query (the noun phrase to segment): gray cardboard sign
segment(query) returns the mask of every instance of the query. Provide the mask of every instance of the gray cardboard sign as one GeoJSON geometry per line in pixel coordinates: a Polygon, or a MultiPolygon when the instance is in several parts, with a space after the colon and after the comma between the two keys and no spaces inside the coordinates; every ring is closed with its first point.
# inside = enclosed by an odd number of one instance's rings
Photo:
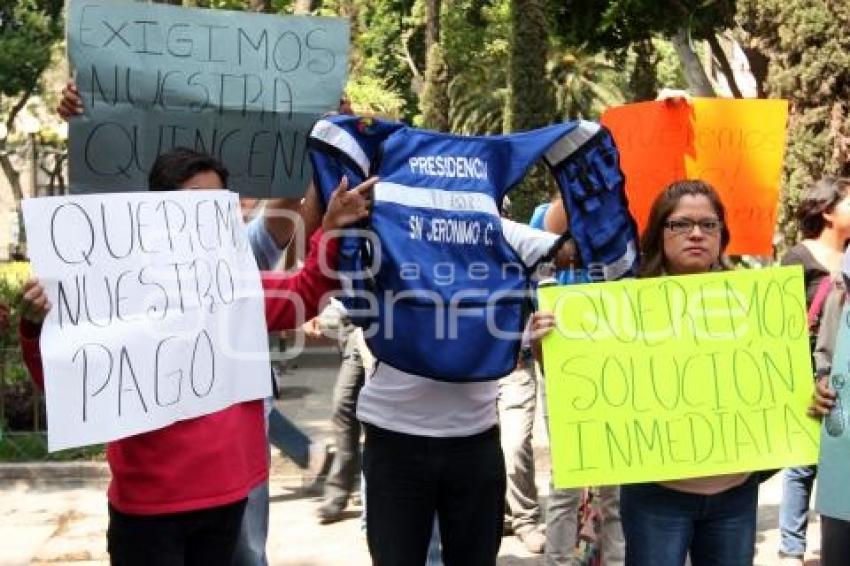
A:
{"type": "Polygon", "coordinates": [[[148,171],[158,155],[180,145],[208,153],[222,161],[231,173],[228,188],[250,197],[301,196],[311,175],[306,143],[311,126],[320,115],[336,109],[346,80],[349,28],[347,19],[301,16],[285,16],[105,0],[71,0],[68,19],[68,54],[85,107],[85,114],[70,121],[70,182],[72,193],[146,190],[148,171]]]}

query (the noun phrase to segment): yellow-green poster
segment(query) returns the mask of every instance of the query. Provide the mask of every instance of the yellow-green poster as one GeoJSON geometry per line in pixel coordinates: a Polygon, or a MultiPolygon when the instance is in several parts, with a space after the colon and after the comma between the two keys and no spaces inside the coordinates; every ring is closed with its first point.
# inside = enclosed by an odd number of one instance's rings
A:
{"type": "Polygon", "coordinates": [[[799,266],[614,282],[540,288],[540,309],[556,313],[556,328],[543,341],[554,484],[558,487],[617,484],[706,476],[815,463],[818,451],[819,423],[805,415],[813,389],[802,272],[799,266]]]}

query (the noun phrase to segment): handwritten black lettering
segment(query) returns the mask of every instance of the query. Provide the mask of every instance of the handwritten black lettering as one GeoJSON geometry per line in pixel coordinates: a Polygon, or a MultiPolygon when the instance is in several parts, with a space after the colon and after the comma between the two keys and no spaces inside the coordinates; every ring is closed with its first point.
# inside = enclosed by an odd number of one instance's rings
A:
{"type": "Polygon", "coordinates": [[[197,397],[202,398],[210,394],[215,384],[216,377],[215,372],[215,359],[213,343],[211,338],[207,331],[203,329],[197,336],[194,344],[190,366],[190,381],[192,389],[197,397]],[[206,377],[208,382],[205,390],[199,389],[196,383],[196,361],[198,360],[200,347],[202,341],[206,342],[206,354],[208,357],[207,361],[209,365],[207,369],[208,373],[206,377]]]}
{"type": "Polygon", "coordinates": [[[85,209],[77,203],[69,202],[58,206],[51,215],[50,234],[52,247],[57,258],[68,265],[83,264],[92,265],[91,258],[95,245],[95,230],[91,219],[85,209]],[[57,226],[60,219],[64,220],[62,225],[76,226],[78,230],[88,228],[88,234],[79,239],[84,243],[82,249],[64,252],[60,250],[60,242],[64,242],[64,238],[60,237],[66,233],[57,226]],[[73,213],[73,217],[64,218],[69,213],[73,213]]]}
{"type": "Polygon", "coordinates": [[[81,356],[82,388],[82,421],[87,423],[88,413],[88,404],[89,398],[93,398],[99,395],[108,386],[112,373],[114,360],[111,351],[101,344],[95,343],[85,343],[77,349],[72,358],[72,362],[76,363],[78,356],[81,356]],[[96,349],[106,353],[108,362],[106,374],[103,378],[102,384],[93,391],[89,389],[91,377],[89,374],[89,350],[94,350],[96,349]]]}

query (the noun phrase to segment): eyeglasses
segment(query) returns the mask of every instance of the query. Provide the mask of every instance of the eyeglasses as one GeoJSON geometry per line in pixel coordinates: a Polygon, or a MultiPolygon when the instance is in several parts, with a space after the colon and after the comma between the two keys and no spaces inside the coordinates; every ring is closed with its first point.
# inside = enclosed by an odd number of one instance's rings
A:
{"type": "Polygon", "coordinates": [[[719,219],[702,219],[697,221],[686,218],[669,220],[663,225],[673,233],[678,235],[691,234],[695,226],[698,226],[700,230],[703,234],[716,234],[721,228],[723,224],[719,219]]]}

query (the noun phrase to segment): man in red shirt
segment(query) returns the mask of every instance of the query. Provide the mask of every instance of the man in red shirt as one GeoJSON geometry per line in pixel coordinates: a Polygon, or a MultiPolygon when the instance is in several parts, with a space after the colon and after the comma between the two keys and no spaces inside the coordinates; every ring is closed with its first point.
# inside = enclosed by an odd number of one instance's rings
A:
{"type": "MultiPolygon", "coordinates": [[[[107,539],[112,565],[168,566],[175,565],[229,565],[239,531],[246,498],[250,490],[268,478],[268,463],[262,399],[237,404],[215,413],[174,423],[164,428],[115,441],[107,444],[107,458],[112,474],[108,494],[110,519],[107,539]]],[[[261,278],[266,297],[265,310],[268,329],[272,331],[294,328],[305,321],[296,319],[302,315],[309,319],[317,313],[320,301],[338,286],[336,279],[319,269],[319,255],[323,256],[326,265],[335,268],[339,249],[337,239],[323,238],[323,233],[344,227],[360,220],[368,214],[367,193],[375,182],[374,177],[348,192],[345,178],[331,199],[319,230],[311,237],[310,251],[301,270],[294,274],[263,272],[261,278]],[[291,293],[300,297],[307,312],[301,313],[287,297],[291,293]]],[[[42,320],[51,306],[38,279],[31,279],[24,287],[24,310],[20,329],[24,360],[35,382],[43,386],[43,373],[38,341],[42,320]]],[[[227,179],[227,169],[211,158],[207,158],[208,167],[184,169],[174,178],[174,157],[164,153],[154,164],[149,179],[169,179],[156,185],[159,190],[224,189],[227,179]]]]}

